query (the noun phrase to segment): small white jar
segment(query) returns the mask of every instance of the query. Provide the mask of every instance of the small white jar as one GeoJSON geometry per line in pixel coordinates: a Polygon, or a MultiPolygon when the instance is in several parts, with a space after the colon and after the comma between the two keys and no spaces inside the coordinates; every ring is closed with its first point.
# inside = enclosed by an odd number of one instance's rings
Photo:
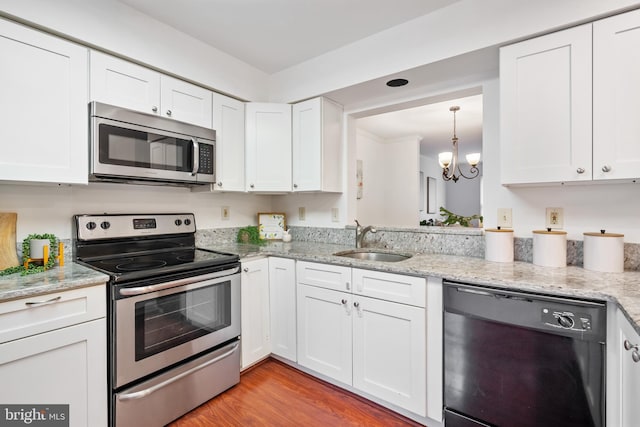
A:
{"type": "Polygon", "coordinates": [[[509,229],[485,229],[485,258],[487,261],[500,262],[513,262],[514,258],[514,237],[513,230],[509,229]]]}
{"type": "Polygon", "coordinates": [[[603,272],[624,272],[624,234],[606,233],[604,229],[599,232],[588,232],[584,233],[584,246],[583,250],[584,256],[584,268],[588,270],[603,272]]]}
{"type": "Polygon", "coordinates": [[[542,230],[533,230],[533,264],[546,267],[566,267],[567,241],[567,233],[564,231],[542,230]]]}

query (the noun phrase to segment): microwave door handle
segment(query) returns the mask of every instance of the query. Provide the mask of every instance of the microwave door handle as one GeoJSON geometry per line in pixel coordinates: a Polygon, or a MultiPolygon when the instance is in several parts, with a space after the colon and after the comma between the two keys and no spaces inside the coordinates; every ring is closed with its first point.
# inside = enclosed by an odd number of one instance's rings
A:
{"type": "Polygon", "coordinates": [[[199,144],[196,138],[194,137],[189,138],[191,139],[193,146],[193,169],[191,173],[192,176],[196,176],[197,173],[199,169],[199,161],[200,157],[199,152],[199,144]]]}

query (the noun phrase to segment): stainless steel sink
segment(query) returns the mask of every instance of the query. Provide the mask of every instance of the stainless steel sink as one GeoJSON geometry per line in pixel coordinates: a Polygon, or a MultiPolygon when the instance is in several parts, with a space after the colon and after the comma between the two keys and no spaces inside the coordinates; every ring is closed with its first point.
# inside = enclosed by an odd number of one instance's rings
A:
{"type": "Polygon", "coordinates": [[[364,249],[362,250],[351,250],[334,253],[333,255],[338,256],[370,261],[391,262],[397,262],[406,260],[414,256],[410,254],[384,252],[376,250],[370,250],[364,249]]]}

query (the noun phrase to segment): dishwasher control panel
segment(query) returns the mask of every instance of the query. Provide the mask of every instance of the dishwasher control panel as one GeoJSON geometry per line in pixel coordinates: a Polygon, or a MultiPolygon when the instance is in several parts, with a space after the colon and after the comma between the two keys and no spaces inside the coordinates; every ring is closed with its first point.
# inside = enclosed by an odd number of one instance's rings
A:
{"type": "Polygon", "coordinates": [[[552,327],[577,331],[590,331],[592,328],[592,317],[588,314],[568,311],[559,309],[555,309],[552,307],[544,307],[541,309],[542,315],[542,322],[547,325],[552,327]]]}

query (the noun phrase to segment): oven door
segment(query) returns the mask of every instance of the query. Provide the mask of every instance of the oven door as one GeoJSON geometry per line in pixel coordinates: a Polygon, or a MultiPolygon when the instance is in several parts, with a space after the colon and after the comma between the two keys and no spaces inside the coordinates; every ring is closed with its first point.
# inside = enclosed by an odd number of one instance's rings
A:
{"type": "Polygon", "coordinates": [[[118,289],[119,295],[127,297],[115,300],[114,330],[115,334],[115,356],[112,360],[112,385],[117,388],[236,338],[240,335],[240,275],[237,268],[148,286],[125,287],[118,289]]]}
{"type": "Polygon", "coordinates": [[[171,132],[99,117],[92,117],[92,176],[99,178],[115,177],[120,178],[175,181],[191,183],[214,181],[213,166],[213,142],[199,138],[171,132]]]}

